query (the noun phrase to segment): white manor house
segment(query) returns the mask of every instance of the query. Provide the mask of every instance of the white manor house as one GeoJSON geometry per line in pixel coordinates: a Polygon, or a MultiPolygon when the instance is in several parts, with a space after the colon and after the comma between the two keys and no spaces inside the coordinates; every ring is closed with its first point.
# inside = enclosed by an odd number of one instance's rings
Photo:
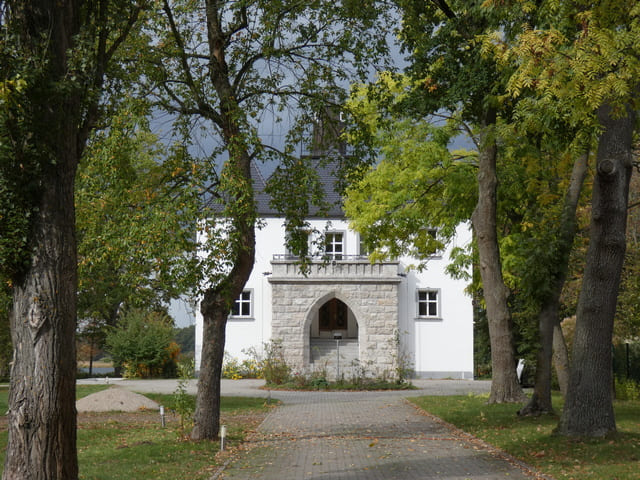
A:
{"type": "MultiPolygon", "coordinates": [[[[417,378],[473,379],[473,319],[472,300],[465,292],[466,282],[450,278],[445,272],[451,248],[472,242],[469,225],[459,225],[455,238],[445,251],[429,259],[426,270],[417,271],[408,267],[416,263],[409,257],[372,264],[361,249],[358,234],[351,229],[338,205],[326,217],[309,219],[312,229],[325,232],[325,250],[315,257],[306,276],[301,273],[296,259],[286,252],[284,218],[269,206],[269,195],[264,192],[265,182],[259,170],[254,166],[254,184],[262,228],[256,230],[256,259],[252,274],[229,316],[226,329],[226,354],[240,360],[246,358],[249,348],[261,353],[265,344],[273,340],[281,343],[286,360],[295,371],[307,373],[323,369],[331,379],[342,374],[347,379],[358,371],[369,375],[394,377],[398,366],[410,367],[417,378]]],[[[196,316],[196,368],[199,369],[202,341],[202,318],[198,308],[196,316]]],[[[318,170],[327,192],[337,198],[333,186],[334,178],[328,167],[318,170]]]]}

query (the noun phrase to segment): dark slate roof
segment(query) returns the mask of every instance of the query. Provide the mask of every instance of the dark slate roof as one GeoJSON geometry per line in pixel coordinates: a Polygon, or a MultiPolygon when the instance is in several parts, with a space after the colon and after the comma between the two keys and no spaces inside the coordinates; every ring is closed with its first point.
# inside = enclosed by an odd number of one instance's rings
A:
{"type": "MultiPolygon", "coordinates": [[[[337,177],[336,172],[338,167],[338,163],[332,162],[321,161],[314,159],[310,160],[316,162],[316,170],[321,185],[324,192],[324,201],[329,205],[328,212],[319,212],[318,207],[312,206],[310,218],[332,218],[336,219],[345,217],[342,207],[342,199],[336,188],[337,177]]],[[[268,181],[264,176],[262,172],[255,162],[251,162],[251,174],[255,199],[257,207],[257,212],[260,217],[280,217],[285,216],[271,205],[272,196],[266,192],[266,188],[268,181]]],[[[221,213],[224,209],[222,203],[217,203],[212,205],[214,211],[221,213]]]]}
{"type": "Polygon", "coordinates": [[[254,196],[256,202],[259,215],[263,216],[267,215],[272,217],[276,212],[271,208],[270,204],[271,196],[265,191],[266,187],[266,181],[262,173],[254,161],[251,162],[251,175],[253,184],[254,196]]]}
{"type": "MultiPolygon", "coordinates": [[[[324,201],[329,204],[328,212],[320,214],[317,207],[312,207],[311,217],[334,218],[344,218],[344,213],[342,209],[342,199],[336,188],[337,177],[336,172],[338,164],[334,162],[321,162],[313,159],[310,161],[316,161],[316,171],[324,193],[324,201]]],[[[271,196],[265,190],[267,182],[262,173],[255,163],[252,163],[252,168],[251,173],[253,182],[255,199],[259,216],[264,217],[276,217],[283,215],[271,206],[271,196]]]]}

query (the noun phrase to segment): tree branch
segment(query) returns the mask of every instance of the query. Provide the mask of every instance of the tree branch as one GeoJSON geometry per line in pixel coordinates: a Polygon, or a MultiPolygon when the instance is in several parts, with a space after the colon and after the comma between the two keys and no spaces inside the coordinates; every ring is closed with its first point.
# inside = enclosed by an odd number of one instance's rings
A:
{"type": "MultiPolygon", "coordinates": [[[[192,75],[186,51],[186,47],[176,23],[170,6],[168,0],[164,0],[164,4],[163,9],[168,19],[172,35],[179,50],[179,58],[186,81],[184,83],[192,93],[198,108],[189,113],[207,113],[206,117],[214,121],[217,125],[221,126],[221,118],[209,104],[203,100],[201,93],[196,87],[196,82],[192,75]]],[[[188,113],[183,104],[178,98],[167,86],[163,81],[163,87],[168,94],[182,107],[181,113],[188,113]]]]}
{"type": "Polygon", "coordinates": [[[456,18],[457,16],[449,6],[446,1],[447,0],[431,0],[432,3],[439,9],[440,9],[447,18],[452,19],[456,18]]]}

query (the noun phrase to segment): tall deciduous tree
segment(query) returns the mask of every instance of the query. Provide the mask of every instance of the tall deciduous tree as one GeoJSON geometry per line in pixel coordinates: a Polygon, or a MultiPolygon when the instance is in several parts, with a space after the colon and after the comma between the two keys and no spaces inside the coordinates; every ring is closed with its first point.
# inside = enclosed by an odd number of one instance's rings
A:
{"type": "Polygon", "coordinates": [[[78,475],[76,447],[75,384],[76,361],[75,351],[76,294],[77,290],[74,202],[74,178],[88,137],[99,117],[99,106],[110,61],[136,22],[143,5],[107,1],[91,3],[68,0],[0,1],[2,29],[0,75],[2,86],[0,121],[0,200],[2,240],[0,244],[3,274],[10,279],[13,296],[11,327],[14,350],[9,401],[8,429],[9,435],[3,479],[75,479],[78,475]]]}
{"type": "Polygon", "coordinates": [[[524,397],[516,375],[516,363],[508,302],[508,290],[503,279],[497,232],[497,193],[498,181],[496,169],[498,151],[496,123],[501,116],[508,115],[508,109],[500,105],[499,96],[503,93],[505,76],[494,60],[484,57],[480,52],[478,37],[490,31],[501,28],[507,35],[518,15],[504,17],[499,10],[486,9],[484,5],[455,0],[426,2],[411,0],[398,0],[403,20],[399,35],[410,55],[409,76],[422,82],[422,88],[416,89],[411,103],[406,104],[407,109],[426,115],[443,109],[460,115],[462,119],[473,122],[479,139],[478,172],[478,202],[471,218],[478,245],[479,264],[489,325],[492,352],[493,378],[490,401],[495,403],[521,401],[524,397]]]}
{"type": "Polygon", "coordinates": [[[458,224],[469,221],[476,202],[477,152],[462,150],[451,152],[448,144],[459,134],[462,127],[459,119],[403,117],[400,111],[403,103],[412,92],[413,84],[407,76],[382,72],[374,85],[355,87],[345,107],[357,126],[346,135],[353,144],[364,141],[376,151],[379,161],[360,178],[353,180],[346,190],[345,212],[353,228],[359,232],[373,260],[409,255],[421,261],[417,268],[425,267],[430,257],[443,248],[455,234],[458,224]],[[436,120],[441,120],[441,125],[435,126],[436,120]]]}
{"type": "MultiPolygon", "coordinates": [[[[326,105],[339,105],[344,96],[339,84],[356,75],[366,75],[372,59],[385,45],[384,29],[376,23],[379,13],[375,4],[363,9],[359,2],[314,0],[294,2],[257,0],[237,1],[204,0],[197,2],[163,0],[163,21],[157,24],[151,42],[149,79],[158,93],[158,108],[175,115],[192,139],[190,126],[200,124],[216,146],[207,146],[202,163],[208,170],[203,190],[217,208],[202,211],[202,227],[209,237],[204,249],[207,259],[202,267],[203,283],[201,310],[204,322],[202,352],[193,439],[210,439],[218,437],[219,422],[220,378],[223,357],[226,321],[233,302],[240,294],[253,268],[255,252],[255,230],[257,218],[253,189],[256,161],[275,160],[282,165],[280,178],[293,178],[297,183],[287,185],[287,193],[308,199],[313,177],[304,159],[296,158],[296,150],[314,118],[326,116],[326,105]],[[283,135],[272,142],[260,137],[258,126],[264,121],[283,124],[283,135]],[[224,159],[224,166],[219,170],[214,162],[224,159]]],[[[303,210],[295,213],[302,217],[308,205],[303,201],[303,210]]],[[[288,225],[300,225],[297,220],[288,225]]]]}
{"type": "MultiPolygon", "coordinates": [[[[377,141],[383,145],[382,153],[394,158],[403,176],[414,173],[416,190],[395,193],[407,187],[401,182],[377,182],[377,190],[361,190],[377,200],[368,202],[357,193],[365,184],[351,190],[352,210],[357,228],[371,233],[373,240],[393,254],[393,248],[405,246],[394,238],[419,240],[420,232],[408,236],[407,228],[424,229],[421,220],[438,227],[440,220],[433,215],[434,206],[443,200],[450,210],[450,221],[461,221],[455,203],[448,203],[439,194],[447,181],[436,182],[425,192],[421,188],[425,162],[409,158],[417,149],[409,145],[391,150],[401,136],[394,130],[405,124],[417,130],[405,117],[411,117],[413,122],[432,122],[438,120],[425,115],[438,109],[459,110],[459,117],[470,120],[478,134],[477,205],[473,215],[491,337],[494,386],[491,401],[522,400],[523,396],[515,378],[513,347],[509,337],[511,318],[507,298],[519,291],[517,304],[528,309],[527,317],[538,316],[543,338],[535,399],[536,411],[551,411],[551,342],[572,243],[576,209],[586,168],[585,135],[571,135],[579,129],[559,113],[526,111],[537,99],[516,107],[517,117],[512,119],[514,105],[506,94],[507,79],[518,61],[503,62],[486,53],[496,46],[508,44],[518,30],[518,21],[535,21],[530,9],[506,10],[486,4],[474,7],[453,2],[409,2],[401,2],[407,18],[402,31],[413,52],[410,73],[414,79],[413,93],[403,92],[411,101],[392,100],[402,106],[388,104],[392,89],[378,85],[367,97],[375,99],[377,109],[386,108],[395,119],[377,141]],[[571,182],[566,181],[572,164],[565,159],[577,158],[571,182]],[[414,212],[425,204],[422,220],[414,212]],[[364,225],[373,218],[374,229],[364,225]],[[397,221],[396,215],[404,216],[404,222],[397,221]],[[519,186],[519,192],[512,192],[514,184],[519,186]],[[385,194],[390,196],[389,202],[381,199],[385,194]],[[387,216],[375,216],[383,210],[387,216]],[[539,225],[542,233],[537,233],[535,225],[539,225]],[[564,196],[565,206],[558,206],[564,196]]],[[[422,154],[432,158],[438,174],[444,177],[452,173],[433,151],[425,149],[429,135],[424,135],[418,142],[423,145],[422,154]]],[[[386,178],[387,162],[383,161],[369,179],[386,178]]],[[[356,115],[371,117],[371,111],[356,111],[356,115]]],[[[385,124],[379,115],[373,121],[385,124]]]]}
{"type": "Polygon", "coordinates": [[[519,68],[510,85],[516,93],[525,88],[534,89],[543,101],[553,101],[558,106],[595,133],[597,141],[596,167],[592,200],[592,216],[585,271],[577,309],[577,319],[568,392],[558,431],[562,434],[574,436],[604,436],[616,430],[612,401],[611,343],[620,276],[625,252],[625,234],[629,184],[633,159],[632,142],[637,126],[636,113],[640,99],[638,48],[640,37],[640,5],[629,2],[603,2],[581,1],[576,4],[552,3],[542,6],[538,14],[545,19],[546,29],[524,31],[516,51],[519,61],[519,68]]]}
{"type": "Polygon", "coordinates": [[[612,369],[611,346],[618,291],[626,247],[626,220],[629,188],[632,166],[632,143],[636,120],[635,112],[628,106],[621,112],[616,112],[611,104],[607,103],[598,109],[598,119],[603,128],[598,144],[596,171],[592,201],[592,216],[585,272],[578,304],[576,329],[573,346],[569,386],[565,405],[559,426],[560,433],[575,436],[604,436],[616,431],[612,394],[612,369]]]}
{"type": "MultiPolygon", "coordinates": [[[[454,233],[457,225],[470,219],[477,200],[477,152],[450,151],[448,146],[464,125],[455,117],[445,120],[442,114],[422,118],[414,114],[405,119],[403,103],[412,96],[412,89],[421,82],[410,82],[406,76],[383,73],[375,84],[355,89],[347,108],[360,125],[351,134],[352,141],[367,140],[379,153],[381,161],[362,178],[347,189],[346,212],[376,258],[381,255],[396,256],[409,253],[414,257],[423,259],[428,269],[428,257],[443,246],[454,233]]],[[[531,322],[536,315],[556,320],[560,293],[572,243],[575,213],[586,168],[586,155],[574,163],[572,181],[564,180],[574,155],[564,151],[569,136],[552,131],[532,133],[532,141],[523,136],[523,121],[501,125],[499,135],[503,138],[498,167],[502,181],[499,190],[497,229],[500,233],[501,259],[512,305],[517,305],[518,323],[531,322]]],[[[536,389],[544,389],[547,394],[534,395],[536,405],[545,404],[541,410],[551,411],[550,363],[545,371],[549,378],[536,384],[536,389]]],[[[458,255],[451,266],[453,270],[466,255],[458,255]]],[[[525,332],[535,328],[520,325],[525,332]]],[[[555,320],[550,324],[552,333],[555,320]]]]}

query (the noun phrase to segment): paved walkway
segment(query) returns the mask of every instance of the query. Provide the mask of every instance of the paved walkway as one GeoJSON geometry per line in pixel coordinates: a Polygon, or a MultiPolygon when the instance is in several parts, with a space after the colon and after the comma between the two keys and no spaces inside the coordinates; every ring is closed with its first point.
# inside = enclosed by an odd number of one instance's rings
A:
{"type": "MultiPolygon", "coordinates": [[[[453,480],[488,479],[523,479],[544,478],[528,467],[437,419],[424,414],[404,398],[410,396],[480,393],[489,392],[489,382],[447,380],[443,381],[415,381],[420,390],[385,392],[295,392],[271,391],[270,396],[284,403],[271,412],[264,421],[254,439],[239,455],[212,479],[308,480],[405,480],[430,479],[453,480]]],[[[265,396],[270,393],[258,389],[261,381],[224,381],[222,387],[223,395],[265,396]]],[[[123,387],[139,392],[152,391],[171,391],[176,387],[169,381],[120,381],[123,387]]]]}

